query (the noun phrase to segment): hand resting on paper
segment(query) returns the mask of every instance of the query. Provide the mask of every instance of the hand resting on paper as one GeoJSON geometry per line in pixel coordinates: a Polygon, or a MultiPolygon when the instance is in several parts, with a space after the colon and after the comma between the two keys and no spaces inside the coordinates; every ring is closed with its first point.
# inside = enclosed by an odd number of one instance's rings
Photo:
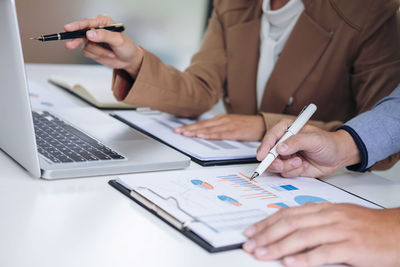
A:
{"type": "Polygon", "coordinates": [[[400,247],[397,242],[400,238],[400,209],[377,210],[349,204],[318,203],[320,204],[308,204],[298,207],[282,209],[266,219],[246,229],[245,234],[249,239],[243,246],[244,250],[260,260],[272,260],[283,259],[284,266],[318,266],[326,264],[344,263],[354,266],[400,266],[400,247]]]}
{"type": "Polygon", "coordinates": [[[211,119],[200,121],[190,125],[186,125],[175,129],[175,133],[190,137],[196,137],[206,139],[221,139],[241,141],[259,141],[265,133],[265,124],[262,116],[258,115],[241,115],[229,114],[227,115],[223,114],[211,119]]]}

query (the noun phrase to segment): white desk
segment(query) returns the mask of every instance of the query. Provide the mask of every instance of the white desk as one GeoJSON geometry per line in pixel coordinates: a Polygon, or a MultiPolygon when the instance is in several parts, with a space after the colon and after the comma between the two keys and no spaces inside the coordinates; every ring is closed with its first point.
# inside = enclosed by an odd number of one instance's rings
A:
{"type": "MultiPolygon", "coordinates": [[[[102,177],[49,181],[31,178],[18,164],[0,151],[0,266],[12,267],[38,266],[43,267],[66,266],[94,266],[98,267],[105,266],[191,266],[195,267],[216,266],[280,266],[279,262],[259,262],[240,250],[214,254],[209,254],[193,242],[127,198],[106,183],[111,177],[102,177]]],[[[400,206],[400,184],[371,174],[364,175],[352,174],[339,174],[327,180],[352,192],[362,193],[363,197],[369,198],[386,207],[400,206]],[[365,185],[373,183],[373,187],[365,185]]],[[[69,66],[37,65],[29,65],[27,68],[30,78],[46,86],[46,79],[50,74],[66,70],[69,66]]],[[[193,162],[189,168],[202,168],[193,162]]],[[[67,92],[65,97],[71,97],[67,92]]],[[[400,169],[398,164],[396,170],[400,169]]]]}

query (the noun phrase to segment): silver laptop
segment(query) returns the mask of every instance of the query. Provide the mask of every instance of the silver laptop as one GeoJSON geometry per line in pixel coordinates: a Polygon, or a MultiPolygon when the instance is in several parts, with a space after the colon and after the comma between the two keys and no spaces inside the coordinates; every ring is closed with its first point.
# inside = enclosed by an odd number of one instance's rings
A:
{"type": "Polygon", "coordinates": [[[0,34],[1,38],[0,53],[0,148],[26,169],[34,176],[53,179],[101,175],[107,175],[136,172],[186,168],[190,162],[189,158],[182,154],[142,134],[102,112],[92,107],[78,108],[57,110],[56,115],[53,111],[45,110],[31,110],[29,92],[25,70],[16,12],[14,0],[0,0],[0,34]]]}

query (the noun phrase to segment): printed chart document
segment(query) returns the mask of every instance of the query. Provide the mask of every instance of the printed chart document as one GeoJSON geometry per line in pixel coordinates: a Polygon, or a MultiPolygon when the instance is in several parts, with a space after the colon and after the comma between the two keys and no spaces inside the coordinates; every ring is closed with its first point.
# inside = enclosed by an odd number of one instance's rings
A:
{"type": "Polygon", "coordinates": [[[166,221],[210,252],[214,252],[237,248],[246,240],[243,231],[249,226],[283,208],[297,206],[312,202],[350,203],[357,204],[372,208],[381,208],[376,205],[319,180],[310,178],[300,178],[287,179],[272,175],[264,174],[251,182],[248,177],[255,167],[245,166],[246,167],[204,169],[195,171],[187,171],[131,175],[126,176],[110,181],[110,184],[166,221]]]}
{"type": "Polygon", "coordinates": [[[256,162],[256,152],[260,142],[243,142],[224,140],[206,140],[198,138],[190,138],[174,133],[174,129],[181,126],[194,123],[199,120],[211,119],[214,116],[210,113],[206,113],[196,119],[190,119],[177,117],[169,114],[155,111],[139,112],[141,111],[122,111],[113,113],[114,117],[120,120],[150,136],[182,152],[192,158],[192,160],[204,166],[211,165],[220,165],[238,163],[245,163],[256,162]]]}
{"type": "Polygon", "coordinates": [[[88,105],[82,103],[70,98],[66,97],[64,92],[61,90],[52,90],[43,86],[32,80],[29,80],[29,91],[30,101],[33,108],[38,109],[46,109],[50,110],[55,109],[61,109],[79,107],[84,107],[88,105]]]}

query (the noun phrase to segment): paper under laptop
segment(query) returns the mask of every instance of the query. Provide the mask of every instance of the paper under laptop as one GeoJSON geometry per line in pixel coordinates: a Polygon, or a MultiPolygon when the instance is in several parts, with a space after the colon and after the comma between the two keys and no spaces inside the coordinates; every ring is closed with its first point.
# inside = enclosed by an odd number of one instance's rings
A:
{"type": "Polygon", "coordinates": [[[187,171],[124,176],[109,183],[163,219],[210,252],[214,252],[237,248],[247,239],[242,232],[249,226],[267,217],[282,208],[298,206],[311,202],[352,203],[371,208],[381,208],[377,205],[319,180],[311,178],[301,178],[286,179],[275,175],[263,174],[254,181],[250,181],[248,175],[254,171],[254,166],[242,166],[244,167],[206,169],[193,171],[187,171]]]}
{"type": "Polygon", "coordinates": [[[178,117],[166,113],[155,111],[121,111],[111,114],[116,118],[141,131],[146,134],[151,136],[191,157],[193,161],[205,166],[210,165],[220,165],[240,163],[247,163],[256,162],[256,152],[260,142],[244,142],[225,140],[208,140],[197,138],[192,138],[174,133],[174,129],[181,126],[194,123],[198,121],[212,118],[214,115],[210,113],[206,113],[198,118],[193,119],[178,117]]]}

